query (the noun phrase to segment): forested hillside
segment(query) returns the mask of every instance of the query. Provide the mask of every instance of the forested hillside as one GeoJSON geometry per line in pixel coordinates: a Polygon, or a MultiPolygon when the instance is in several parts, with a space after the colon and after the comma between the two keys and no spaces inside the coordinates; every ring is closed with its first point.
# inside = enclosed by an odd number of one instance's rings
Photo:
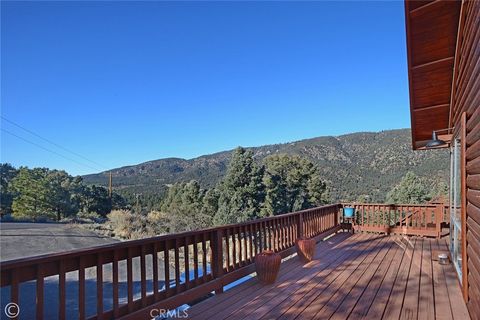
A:
{"type": "MultiPolygon", "coordinates": [[[[336,137],[328,136],[281,144],[269,145],[249,149],[253,151],[255,159],[260,162],[269,155],[280,154],[298,155],[308,159],[318,166],[322,178],[326,183],[330,196],[330,201],[349,200],[385,201],[386,195],[401,179],[409,171],[425,179],[434,188],[447,183],[449,166],[448,150],[412,151],[410,129],[401,129],[374,133],[368,132],[353,133],[336,137]]],[[[176,182],[184,182],[196,179],[204,189],[212,187],[224,176],[229,163],[232,151],[225,151],[188,160],[176,158],[161,159],[112,170],[114,189],[134,201],[137,196],[144,201],[154,203],[164,194],[167,186],[176,182]]],[[[107,185],[108,180],[106,172],[84,176],[84,182],[88,184],[107,185]]]]}

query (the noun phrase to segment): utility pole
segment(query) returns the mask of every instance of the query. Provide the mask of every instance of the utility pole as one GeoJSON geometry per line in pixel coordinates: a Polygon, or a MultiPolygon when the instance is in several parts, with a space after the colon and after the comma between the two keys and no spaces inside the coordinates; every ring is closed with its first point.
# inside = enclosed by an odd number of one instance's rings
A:
{"type": "Polygon", "coordinates": [[[111,200],[112,197],[112,173],[110,170],[109,175],[109,196],[111,200]]]}

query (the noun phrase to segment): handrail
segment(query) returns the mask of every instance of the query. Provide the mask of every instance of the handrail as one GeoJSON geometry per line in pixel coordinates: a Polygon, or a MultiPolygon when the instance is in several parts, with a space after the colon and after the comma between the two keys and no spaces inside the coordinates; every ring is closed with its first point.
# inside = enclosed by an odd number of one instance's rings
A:
{"type": "MultiPolygon", "coordinates": [[[[17,259],[0,263],[2,287],[10,286],[11,302],[19,303],[19,284],[35,280],[36,293],[35,313],[38,319],[43,319],[45,311],[52,312],[52,305],[47,309],[44,304],[45,278],[53,276],[58,279],[57,315],[60,320],[68,318],[66,303],[66,284],[74,281],[78,289],[76,297],[78,308],[76,317],[80,319],[147,318],[151,308],[171,309],[206,295],[213,291],[220,293],[224,286],[254,271],[254,259],[256,254],[267,249],[279,252],[283,257],[293,253],[296,239],[301,236],[314,237],[321,237],[339,230],[339,213],[341,205],[334,204],[266,218],[201,230],[167,235],[51,254],[28,258],[17,259]],[[91,294],[96,296],[96,311],[88,310],[85,297],[91,294]],[[112,297],[108,296],[104,288],[104,273],[112,282],[112,297]],[[126,273],[126,281],[125,304],[121,299],[123,284],[120,277],[126,273]],[[140,289],[137,293],[134,288],[134,273],[140,273],[140,289]],[[88,279],[88,268],[95,268],[93,279],[88,279]],[[95,281],[96,285],[92,293],[92,287],[86,286],[87,280],[95,281]]],[[[19,306],[24,313],[31,306],[19,306]]]]}
{"type": "Polygon", "coordinates": [[[445,220],[445,204],[412,204],[408,205],[400,204],[381,204],[359,203],[344,203],[342,207],[354,207],[356,213],[353,222],[353,228],[360,231],[379,232],[413,235],[439,237],[441,234],[441,225],[445,220]]]}

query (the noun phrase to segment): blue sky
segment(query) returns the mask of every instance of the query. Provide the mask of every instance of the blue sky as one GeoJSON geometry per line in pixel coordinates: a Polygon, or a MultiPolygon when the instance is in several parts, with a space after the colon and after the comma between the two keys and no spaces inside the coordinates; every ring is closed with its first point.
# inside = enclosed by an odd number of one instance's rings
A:
{"type": "Polygon", "coordinates": [[[240,146],[252,146],[293,141],[317,136],[410,127],[403,1],[390,2],[67,2],[1,2],[1,112],[3,117],[84,157],[80,158],[2,120],[2,129],[25,139],[1,131],[1,161],[16,165],[43,166],[65,170],[72,174],[84,174],[165,157],[190,158],[240,146]],[[68,160],[29,143],[24,139],[70,158],[68,160]]]}

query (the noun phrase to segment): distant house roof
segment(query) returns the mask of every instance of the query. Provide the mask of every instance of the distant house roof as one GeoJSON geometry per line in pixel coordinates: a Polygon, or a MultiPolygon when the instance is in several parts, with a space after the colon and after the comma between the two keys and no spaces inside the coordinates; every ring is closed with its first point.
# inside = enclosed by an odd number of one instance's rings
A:
{"type": "MultiPolygon", "coordinates": [[[[407,48],[410,99],[410,106],[413,149],[421,149],[431,138],[433,130],[449,129],[451,93],[458,27],[460,15],[461,1],[417,1],[405,0],[405,11],[407,48]]],[[[443,134],[452,132],[440,132],[443,134]]]]}

